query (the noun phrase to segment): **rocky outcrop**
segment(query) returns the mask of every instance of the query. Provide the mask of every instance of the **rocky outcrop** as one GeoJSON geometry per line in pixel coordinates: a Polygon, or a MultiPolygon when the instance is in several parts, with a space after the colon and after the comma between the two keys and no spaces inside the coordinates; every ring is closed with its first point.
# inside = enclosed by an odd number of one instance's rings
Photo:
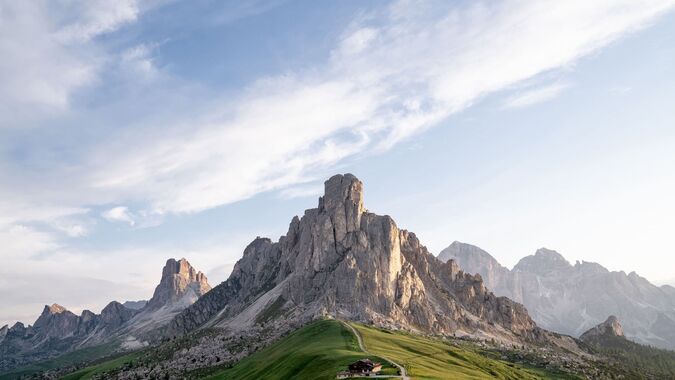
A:
{"type": "Polygon", "coordinates": [[[577,336],[601,322],[609,315],[615,315],[622,321],[627,338],[637,342],[664,348],[675,349],[675,294],[669,286],[657,287],[635,273],[611,272],[597,263],[581,262],[572,265],[558,252],[543,248],[519,261],[512,270],[503,267],[490,255],[479,248],[462,243],[455,242],[439,253],[439,258],[456,260],[462,268],[469,272],[481,275],[487,287],[499,295],[508,297],[525,305],[533,319],[544,328],[566,334],[577,336]]]}
{"type": "Polygon", "coordinates": [[[302,218],[294,217],[286,234],[277,243],[265,238],[257,238],[247,246],[228,279],[176,316],[164,333],[170,335],[180,334],[205,326],[218,326],[234,330],[251,328],[262,320],[269,321],[270,305],[284,304],[282,308],[275,307],[275,318],[297,321],[329,316],[373,323],[389,327],[436,333],[490,337],[509,341],[542,340],[547,334],[536,326],[523,306],[503,297],[497,297],[486,288],[480,276],[465,273],[452,261],[445,263],[430,254],[413,233],[399,229],[391,217],[377,215],[364,210],[363,185],[355,176],[348,174],[331,177],[325,184],[325,195],[319,199],[318,208],[306,210],[302,218]]]}
{"type": "Polygon", "coordinates": [[[39,332],[44,338],[64,338],[73,335],[77,330],[79,322],[78,316],[67,310],[63,307],[57,304],[50,305],[52,306],[45,305],[42,313],[33,326],[35,330],[39,332]]]}
{"type": "Polygon", "coordinates": [[[612,315],[608,317],[605,321],[587,331],[580,336],[580,341],[586,342],[599,337],[613,336],[614,337],[624,337],[623,329],[621,325],[616,317],[612,315]]]}
{"type": "Polygon", "coordinates": [[[205,275],[193,268],[185,258],[176,261],[175,259],[169,259],[164,266],[161,279],[159,284],[156,288],[152,298],[147,302],[146,309],[155,310],[170,304],[175,304],[181,302],[191,304],[198,298],[210,290],[211,288],[205,275]]]}
{"type": "Polygon", "coordinates": [[[114,301],[106,306],[101,312],[100,317],[100,325],[112,331],[123,325],[139,312],[132,309],[127,308],[118,302],[114,301]]]}

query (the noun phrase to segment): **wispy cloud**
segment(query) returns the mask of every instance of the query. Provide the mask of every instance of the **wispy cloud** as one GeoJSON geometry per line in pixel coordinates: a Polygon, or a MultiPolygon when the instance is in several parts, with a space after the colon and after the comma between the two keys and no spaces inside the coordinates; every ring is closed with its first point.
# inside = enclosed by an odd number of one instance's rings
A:
{"type": "MultiPolygon", "coordinates": [[[[404,1],[367,13],[349,25],[336,42],[326,62],[294,72],[260,78],[242,89],[238,97],[220,97],[163,73],[162,81],[129,80],[129,85],[144,86],[143,96],[150,99],[132,120],[119,113],[95,114],[88,111],[81,116],[82,128],[89,128],[88,121],[105,117],[110,124],[122,120],[114,133],[79,151],[78,165],[49,167],[49,191],[20,192],[7,180],[0,192],[13,195],[14,203],[39,210],[60,207],[76,210],[88,205],[132,203],[139,206],[134,215],[196,212],[250,197],[255,194],[316,179],[345,158],[389,149],[400,141],[433,126],[492,93],[509,89],[538,75],[567,66],[632,31],[645,27],[673,5],[672,1],[625,1],[584,1],[450,4],[442,2],[421,5],[404,1]],[[179,107],[170,103],[166,94],[179,94],[179,107]]],[[[98,60],[81,54],[83,50],[101,51],[94,37],[138,20],[139,5],[128,2],[76,3],[75,19],[54,26],[48,9],[32,3],[3,3],[2,26],[13,33],[0,33],[4,59],[0,70],[2,107],[24,102],[60,106],[67,104],[73,91],[96,77],[98,60]],[[54,36],[65,30],[69,36],[67,44],[54,36]],[[33,42],[20,42],[24,35],[33,42]]],[[[134,45],[106,57],[127,66],[130,79],[141,73],[151,76],[160,74],[152,59],[153,42],[134,45]]],[[[565,88],[559,83],[514,95],[506,104],[512,107],[525,106],[551,98],[565,88]]],[[[104,217],[135,223],[128,209],[112,209],[104,217]]],[[[45,181],[43,173],[0,168],[2,176],[21,171],[22,177],[45,181]]],[[[116,106],[120,109],[138,109],[138,96],[116,106]]],[[[34,220],[19,216],[6,220],[6,225],[34,220]]],[[[15,215],[41,214],[24,210],[15,215]]],[[[14,185],[26,189],[25,181],[14,185]]]]}
{"type": "Polygon", "coordinates": [[[114,222],[123,222],[128,224],[133,227],[136,223],[135,218],[129,211],[128,207],[124,206],[117,206],[106,211],[101,214],[104,219],[114,222]]]}
{"type": "Polygon", "coordinates": [[[106,51],[92,42],[95,37],[112,32],[124,25],[137,20],[139,9],[136,0],[98,0],[94,1],[58,1],[48,2],[0,1],[0,57],[0,84],[0,128],[21,126],[23,120],[34,120],[36,116],[61,111],[67,108],[74,93],[95,83],[107,59],[106,51]]]}
{"type": "Polygon", "coordinates": [[[324,187],[322,183],[317,183],[313,184],[307,184],[295,186],[288,187],[283,189],[279,192],[280,197],[284,199],[290,199],[304,197],[318,197],[323,193],[324,187]]]}
{"type": "MultiPolygon", "coordinates": [[[[159,140],[154,137],[150,148],[142,151],[132,148],[143,138],[133,135],[113,145],[115,151],[127,151],[121,159],[106,163],[92,180],[97,191],[108,191],[146,199],[151,207],[170,212],[194,212],[243,199],[259,192],[284,187],[306,179],[347,157],[369,151],[386,149],[464,109],[484,96],[507,88],[542,73],[566,66],[628,33],[647,25],[671,6],[673,2],[654,1],[558,2],[474,3],[460,6],[443,3],[421,5],[401,1],[350,26],[336,46],[329,61],[319,67],[284,75],[263,78],[250,85],[238,99],[212,101],[208,110],[200,109],[200,115],[177,115],[170,134],[159,140]]],[[[563,89],[561,84],[513,98],[512,106],[522,106],[545,100],[563,89]]],[[[101,156],[111,156],[111,151],[102,150],[101,156]]]]}
{"type": "Polygon", "coordinates": [[[526,90],[511,96],[505,100],[502,106],[504,108],[522,108],[548,101],[554,98],[570,86],[568,83],[554,83],[526,90]]]}

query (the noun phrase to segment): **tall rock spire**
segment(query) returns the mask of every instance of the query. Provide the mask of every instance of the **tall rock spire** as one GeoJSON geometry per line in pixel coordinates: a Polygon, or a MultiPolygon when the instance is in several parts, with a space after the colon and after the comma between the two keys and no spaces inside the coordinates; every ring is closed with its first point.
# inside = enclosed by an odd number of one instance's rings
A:
{"type": "Polygon", "coordinates": [[[211,288],[205,275],[193,268],[187,260],[183,258],[178,261],[172,258],[167,261],[163,269],[160,283],[156,288],[152,298],[148,301],[147,308],[152,310],[160,308],[164,306],[184,301],[190,304],[202,295],[209,291],[211,288]]]}
{"type": "Polygon", "coordinates": [[[505,298],[498,298],[486,289],[480,277],[462,273],[454,262],[444,263],[432,256],[413,233],[399,229],[391,217],[367,212],[364,207],[362,183],[353,174],[334,175],[325,182],[325,192],[315,209],[306,210],[301,218],[293,217],[287,234],[277,242],[258,237],[247,248],[228,279],[175,317],[167,331],[173,334],[192,330],[208,322],[212,325],[241,329],[252,327],[272,304],[284,310],[275,314],[280,319],[288,318],[292,322],[328,315],[389,326],[440,333],[477,334],[487,333],[493,336],[504,336],[506,340],[535,339],[544,335],[535,325],[523,307],[505,298]]]}
{"type": "Polygon", "coordinates": [[[360,228],[361,218],[364,211],[363,200],[363,184],[353,174],[345,174],[343,175],[335,175],[325,182],[325,189],[324,196],[319,199],[319,212],[325,212],[331,216],[331,220],[335,228],[336,240],[342,240],[346,233],[355,231],[360,228]]]}

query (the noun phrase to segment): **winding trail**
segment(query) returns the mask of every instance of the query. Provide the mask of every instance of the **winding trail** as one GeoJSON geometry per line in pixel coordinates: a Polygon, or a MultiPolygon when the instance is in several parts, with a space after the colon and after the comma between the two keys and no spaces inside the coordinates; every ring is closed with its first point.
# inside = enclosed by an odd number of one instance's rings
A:
{"type": "Polygon", "coordinates": [[[364,353],[375,356],[379,357],[387,361],[391,364],[399,369],[400,376],[393,376],[383,375],[369,376],[372,378],[376,377],[387,378],[395,377],[397,378],[401,378],[404,380],[411,380],[411,378],[407,375],[405,367],[395,362],[389,358],[381,355],[372,353],[367,350],[363,341],[361,334],[351,325],[345,321],[341,320],[340,321],[342,324],[351,330],[356,337],[358,342],[359,347],[364,353]]]}

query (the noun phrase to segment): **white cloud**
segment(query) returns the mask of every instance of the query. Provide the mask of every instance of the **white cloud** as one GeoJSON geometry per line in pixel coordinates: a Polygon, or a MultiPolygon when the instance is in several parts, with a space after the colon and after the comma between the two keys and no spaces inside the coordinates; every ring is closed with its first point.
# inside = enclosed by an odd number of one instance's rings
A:
{"type": "MultiPolygon", "coordinates": [[[[136,0],[87,0],[89,1],[70,2],[69,11],[78,15],[77,19],[73,22],[64,26],[55,33],[55,37],[60,43],[69,44],[86,42],[99,35],[114,31],[123,25],[132,22],[136,20],[139,14],[139,7],[136,0]]],[[[58,4],[62,6],[65,4],[58,4]]]]}
{"type": "Polygon", "coordinates": [[[0,240],[3,252],[10,252],[18,257],[33,255],[38,253],[50,251],[58,248],[59,244],[54,240],[50,234],[42,232],[28,226],[20,224],[14,224],[0,231],[0,240]]]}
{"type": "Polygon", "coordinates": [[[136,2],[131,0],[101,0],[97,1],[0,1],[0,84],[0,128],[21,125],[21,120],[33,120],[39,115],[46,115],[67,109],[73,93],[95,83],[107,57],[103,49],[89,42],[96,36],[114,31],[125,24],[136,20],[138,13],[136,2]]]}
{"type": "Polygon", "coordinates": [[[156,78],[159,73],[159,71],[153,62],[152,52],[157,47],[147,44],[139,44],[122,52],[121,57],[121,62],[122,67],[130,72],[133,76],[138,77],[144,80],[150,80],[156,78]]]}
{"type": "Polygon", "coordinates": [[[322,183],[316,183],[314,184],[307,184],[289,187],[281,190],[279,194],[282,199],[290,199],[304,197],[311,197],[315,198],[323,194],[324,186],[322,183]]]}
{"type": "Polygon", "coordinates": [[[506,99],[503,104],[503,108],[522,108],[548,101],[554,98],[570,86],[569,84],[563,83],[555,83],[520,92],[506,99]]]}
{"type": "MultiPolygon", "coordinates": [[[[254,83],[237,99],[218,99],[197,114],[177,117],[163,133],[165,137],[147,142],[140,135],[128,136],[103,150],[94,159],[103,165],[91,178],[96,191],[106,191],[149,201],[152,208],[168,212],[194,212],[243,199],[262,191],[280,188],[309,179],[347,157],[374,149],[388,149],[401,140],[432,126],[489,94],[506,89],[540,74],[568,66],[580,58],[649,23],[672,6],[673,1],[614,1],[516,2],[510,3],[474,2],[460,6],[442,2],[424,5],[402,1],[395,4],[380,14],[352,25],[324,65],[288,75],[264,78],[254,83]],[[109,163],[107,157],[123,157],[109,163]]],[[[520,104],[540,100],[562,89],[553,87],[519,100],[520,104]]]]}
{"type": "Polygon", "coordinates": [[[118,206],[105,211],[100,215],[107,220],[114,222],[122,222],[127,223],[131,226],[134,226],[136,223],[135,218],[129,211],[128,207],[124,206],[118,206]]]}
{"type": "Polygon", "coordinates": [[[340,54],[347,56],[360,53],[370,45],[377,36],[378,30],[371,27],[365,27],[348,34],[342,41],[339,50],[340,54]]]}

